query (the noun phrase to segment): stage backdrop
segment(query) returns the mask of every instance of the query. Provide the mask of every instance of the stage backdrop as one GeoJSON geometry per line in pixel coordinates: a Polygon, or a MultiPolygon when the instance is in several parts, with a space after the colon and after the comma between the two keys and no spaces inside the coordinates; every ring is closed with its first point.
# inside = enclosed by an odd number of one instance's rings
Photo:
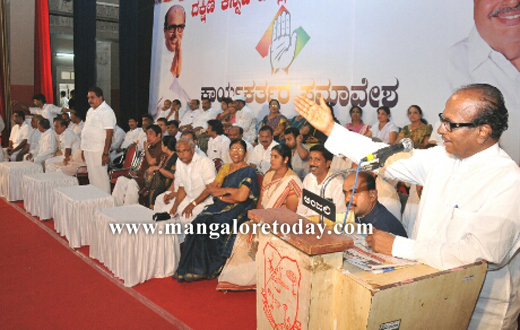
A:
{"type": "Polygon", "coordinates": [[[408,124],[407,109],[412,103],[421,106],[429,123],[435,124],[454,88],[472,82],[490,82],[503,90],[510,113],[509,129],[501,139],[501,144],[517,163],[520,158],[520,130],[516,129],[520,123],[520,80],[513,66],[509,75],[494,74],[493,79],[472,77],[463,66],[472,60],[464,59],[465,38],[474,34],[473,1],[414,1],[396,0],[389,2],[374,0],[315,1],[309,0],[188,0],[162,2],[156,0],[152,49],[149,113],[155,114],[165,99],[180,99],[185,110],[189,99],[209,96],[218,110],[222,98],[244,93],[259,122],[268,112],[268,101],[273,97],[281,102],[281,112],[289,118],[296,115],[292,101],[297,94],[306,93],[310,96],[322,95],[329,101],[336,103],[335,113],[342,124],[350,121],[348,111],[352,105],[362,106],[364,123],[371,124],[377,123],[376,108],[383,105],[390,106],[392,113],[391,120],[401,127],[408,124]],[[185,13],[185,26],[181,34],[178,20],[167,24],[176,26],[165,32],[165,15],[172,6],[181,6],[185,13]],[[167,47],[167,41],[176,45],[180,38],[180,46],[167,47]]]}

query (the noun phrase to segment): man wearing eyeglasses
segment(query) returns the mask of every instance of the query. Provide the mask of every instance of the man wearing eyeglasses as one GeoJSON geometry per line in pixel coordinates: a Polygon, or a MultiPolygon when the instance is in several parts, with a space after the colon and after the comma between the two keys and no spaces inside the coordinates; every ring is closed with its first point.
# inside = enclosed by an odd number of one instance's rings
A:
{"type": "MultiPolygon", "coordinates": [[[[469,329],[515,329],[520,307],[520,202],[520,168],[498,145],[499,138],[507,128],[508,114],[501,91],[487,84],[474,84],[460,89],[449,98],[441,117],[442,123],[438,131],[442,136],[445,147],[436,147],[425,150],[414,150],[410,153],[390,158],[381,174],[388,178],[404,181],[424,186],[416,223],[409,239],[376,230],[367,239],[368,244],[378,252],[418,261],[438,269],[448,269],[482,260],[488,261],[488,270],[485,281],[469,325],[469,329]]],[[[348,131],[340,125],[334,124],[330,111],[323,101],[318,105],[304,95],[295,98],[296,110],[314,126],[329,136],[325,146],[335,154],[343,154],[355,162],[385,145],[348,131]]]]}

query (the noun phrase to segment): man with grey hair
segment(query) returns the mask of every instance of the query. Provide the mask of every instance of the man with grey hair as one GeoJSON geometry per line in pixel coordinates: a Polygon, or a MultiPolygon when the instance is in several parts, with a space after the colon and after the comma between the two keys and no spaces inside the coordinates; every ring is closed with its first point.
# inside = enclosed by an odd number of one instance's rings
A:
{"type": "Polygon", "coordinates": [[[156,212],[168,212],[173,216],[178,216],[179,221],[183,224],[189,223],[208,205],[213,203],[211,196],[204,198],[202,195],[208,185],[214,181],[216,176],[214,163],[208,157],[202,156],[195,153],[195,144],[190,138],[182,138],[177,141],[176,150],[178,158],[176,164],[175,180],[166,192],[157,196],[154,208],[156,212]]]}

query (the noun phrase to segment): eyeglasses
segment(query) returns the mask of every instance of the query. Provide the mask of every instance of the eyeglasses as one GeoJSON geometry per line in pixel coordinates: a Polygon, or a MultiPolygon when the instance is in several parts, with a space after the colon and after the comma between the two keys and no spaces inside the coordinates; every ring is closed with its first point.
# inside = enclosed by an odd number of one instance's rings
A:
{"type": "Polygon", "coordinates": [[[479,126],[479,124],[473,123],[453,123],[449,121],[444,118],[442,113],[439,113],[439,117],[441,122],[441,124],[448,132],[452,132],[455,128],[456,129],[464,127],[475,127],[479,126]]]}
{"type": "Polygon", "coordinates": [[[182,33],[185,27],[185,24],[181,24],[179,25],[168,25],[165,30],[169,32],[169,33],[173,33],[175,30],[178,33],[182,33]]]}
{"type": "Polygon", "coordinates": [[[237,152],[244,152],[244,149],[242,148],[231,148],[230,151],[237,152]]]}

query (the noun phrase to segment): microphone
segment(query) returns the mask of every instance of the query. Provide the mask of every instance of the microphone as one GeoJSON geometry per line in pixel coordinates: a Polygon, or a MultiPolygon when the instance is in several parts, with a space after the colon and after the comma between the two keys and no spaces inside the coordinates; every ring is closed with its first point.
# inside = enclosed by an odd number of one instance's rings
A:
{"type": "Polygon", "coordinates": [[[361,162],[370,162],[376,160],[378,160],[379,165],[382,166],[389,157],[397,153],[402,152],[410,152],[413,148],[413,142],[410,138],[405,138],[396,144],[382,148],[373,153],[366,156],[365,158],[361,159],[361,162]]]}

